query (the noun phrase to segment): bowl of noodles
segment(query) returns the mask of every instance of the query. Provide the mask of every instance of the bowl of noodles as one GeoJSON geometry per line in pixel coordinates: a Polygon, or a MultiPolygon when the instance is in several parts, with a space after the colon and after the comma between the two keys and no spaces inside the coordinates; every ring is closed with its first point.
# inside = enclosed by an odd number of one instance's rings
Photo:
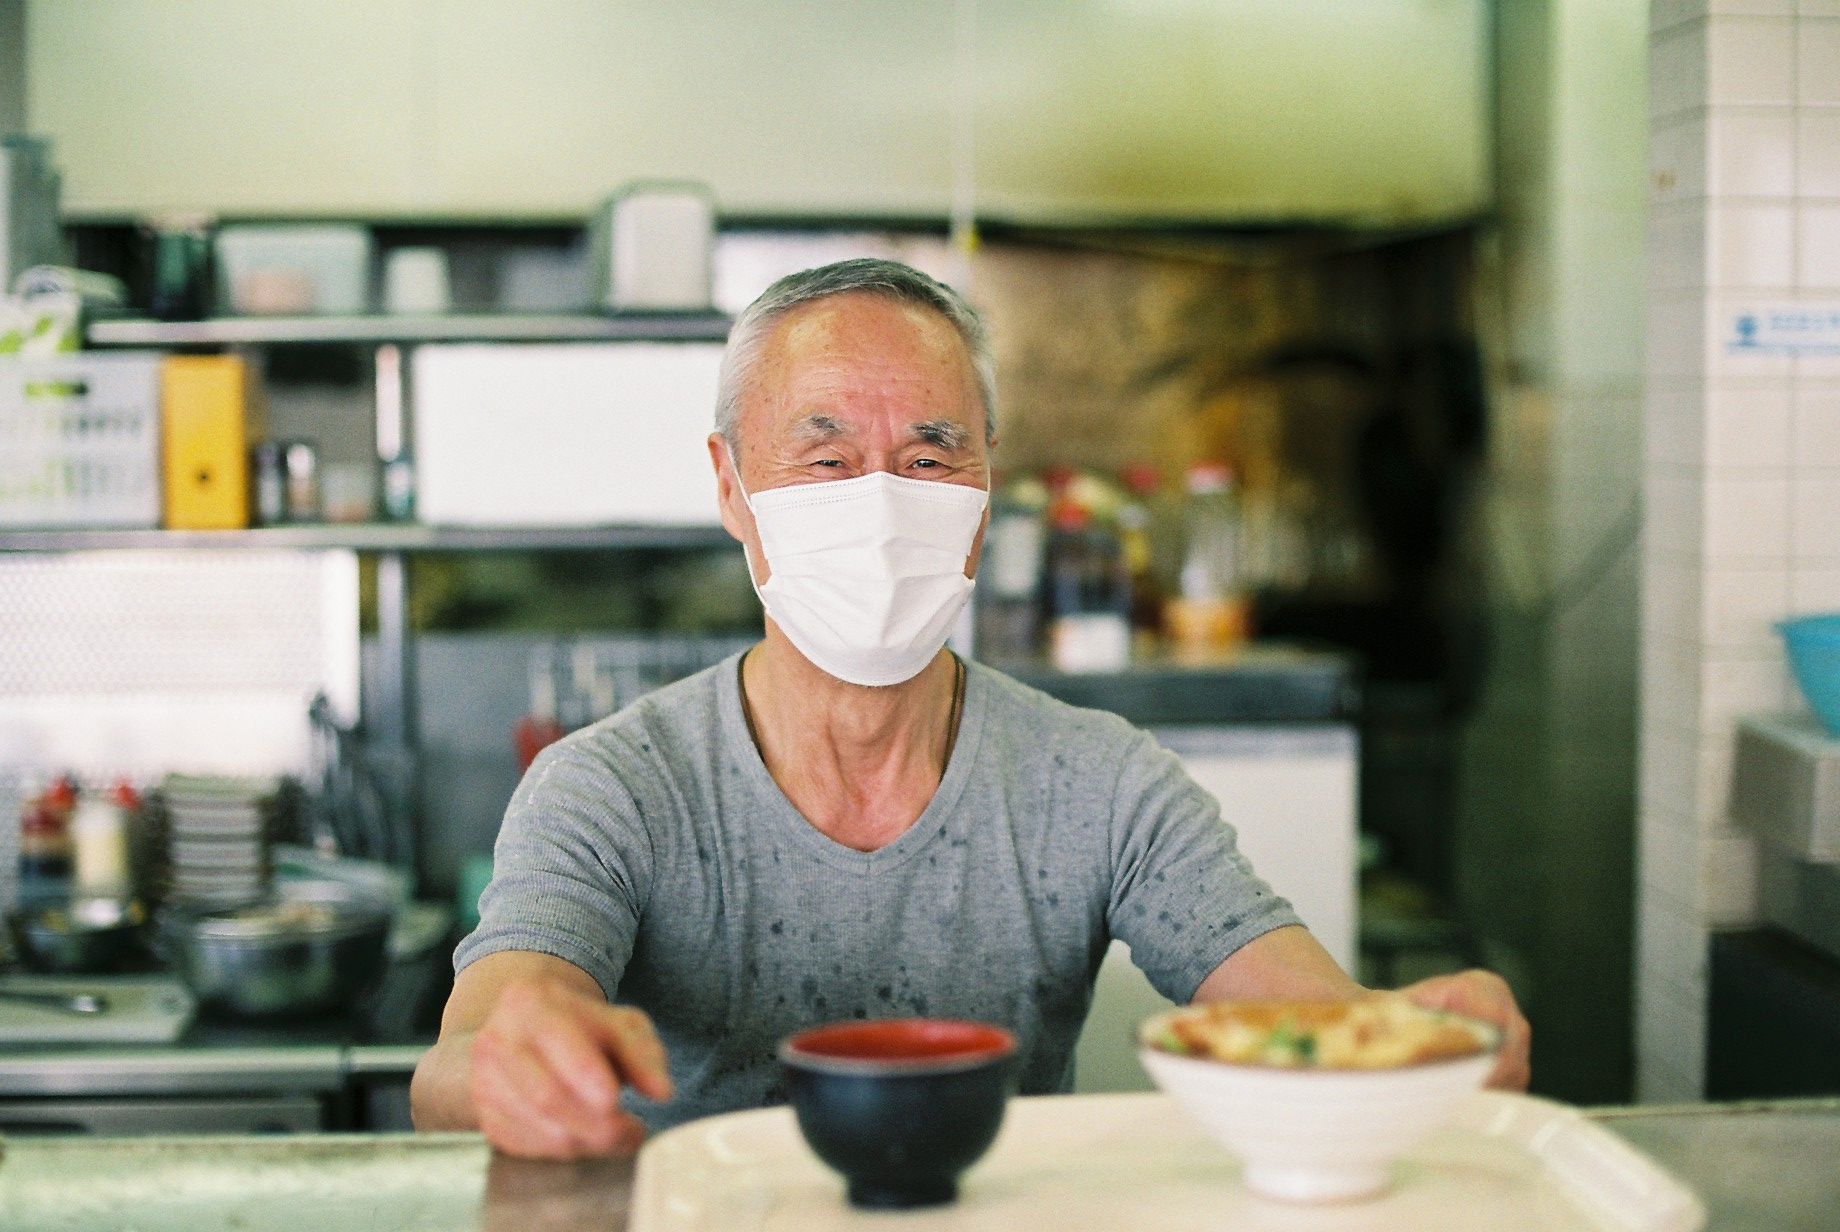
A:
{"type": "Polygon", "coordinates": [[[1350,1201],[1378,1196],[1391,1185],[1393,1162],[1450,1120],[1464,1099],[1484,1085],[1502,1041],[1497,1028],[1457,1014],[1423,1008],[1399,996],[1378,995],[1348,1002],[1226,1002],[1172,1009],[1141,1022],[1137,1034],[1139,1058],[1153,1080],[1242,1162],[1242,1182],[1255,1194],[1292,1203],[1350,1201]]]}

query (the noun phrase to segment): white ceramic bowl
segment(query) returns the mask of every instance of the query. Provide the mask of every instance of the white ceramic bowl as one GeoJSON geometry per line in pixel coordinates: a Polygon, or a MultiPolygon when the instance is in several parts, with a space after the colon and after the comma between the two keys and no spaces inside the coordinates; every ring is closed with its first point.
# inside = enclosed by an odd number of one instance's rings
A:
{"type": "Polygon", "coordinates": [[[1177,1100],[1213,1137],[1242,1160],[1242,1180],[1249,1190],[1270,1198],[1294,1202],[1338,1202],[1377,1196],[1391,1185],[1393,1162],[1450,1120],[1463,1100],[1481,1087],[1496,1061],[1494,1052],[1389,1069],[1308,1069],[1239,1064],[1179,1055],[1149,1046],[1146,1041],[1163,1036],[1168,1019],[1182,1012],[1179,1008],[1147,1019],[1138,1030],[1139,1059],[1158,1086],[1177,1100]]]}

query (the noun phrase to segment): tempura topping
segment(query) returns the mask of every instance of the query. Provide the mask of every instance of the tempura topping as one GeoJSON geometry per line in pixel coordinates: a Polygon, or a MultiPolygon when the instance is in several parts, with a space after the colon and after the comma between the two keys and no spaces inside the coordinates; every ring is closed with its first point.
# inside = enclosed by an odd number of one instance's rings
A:
{"type": "Polygon", "coordinates": [[[1494,1028],[1461,1016],[1420,1007],[1399,996],[1378,996],[1351,1002],[1267,1002],[1217,1003],[1176,1011],[1148,1042],[1162,1051],[1231,1063],[1293,1068],[1356,1069],[1392,1068],[1474,1055],[1495,1048],[1500,1040],[1494,1028]]]}

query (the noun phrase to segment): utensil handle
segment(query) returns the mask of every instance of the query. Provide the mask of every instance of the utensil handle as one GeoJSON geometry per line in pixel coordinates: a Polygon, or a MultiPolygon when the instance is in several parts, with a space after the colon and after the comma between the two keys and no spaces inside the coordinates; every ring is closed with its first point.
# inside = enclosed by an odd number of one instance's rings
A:
{"type": "Polygon", "coordinates": [[[108,1007],[106,998],[97,994],[70,994],[16,990],[0,990],[0,999],[35,1005],[77,1015],[91,1015],[105,1012],[108,1007]]]}

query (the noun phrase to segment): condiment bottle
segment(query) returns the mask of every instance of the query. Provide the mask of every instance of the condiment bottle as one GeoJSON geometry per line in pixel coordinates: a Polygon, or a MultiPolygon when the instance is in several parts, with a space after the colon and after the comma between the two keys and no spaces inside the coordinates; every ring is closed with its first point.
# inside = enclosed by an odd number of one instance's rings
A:
{"type": "Polygon", "coordinates": [[[1142,652],[1154,651],[1162,628],[1164,607],[1169,590],[1158,570],[1157,551],[1157,509],[1155,503],[1161,479],[1154,466],[1147,463],[1134,463],[1123,470],[1120,476],[1129,495],[1116,514],[1125,565],[1130,581],[1130,622],[1134,648],[1142,652]]]}
{"type": "Polygon", "coordinates": [[[1232,647],[1249,636],[1249,606],[1241,579],[1240,518],[1231,469],[1220,463],[1199,463],[1189,469],[1186,478],[1188,497],[1184,521],[1184,547],[1178,594],[1165,607],[1166,630],[1174,646],[1189,651],[1232,647]]]}
{"type": "Polygon", "coordinates": [[[70,818],[77,799],[75,784],[66,776],[57,780],[45,791],[28,802],[20,818],[19,897],[21,907],[30,910],[67,900],[69,896],[71,867],[70,818]]]}
{"type": "Polygon", "coordinates": [[[286,471],[284,461],[284,443],[275,441],[264,441],[253,446],[251,471],[253,491],[252,506],[258,523],[265,526],[279,525],[288,519],[286,471]]]}
{"type": "Polygon", "coordinates": [[[1045,533],[1043,510],[1048,498],[1045,487],[1036,480],[997,485],[991,501],[991,515],[974,599],[977,615],[977,652],[980,658],[1000,662],[1028,659],[1038,653],[1045,533]]]}
{"type": "Polygon", "coordinates": [[[129,868],[129,811],[123,806],[119,790],[111,793],[85,792],[76,807],[70,823],[70,833],[74,854],[72,897],[125,900],[131,896],[129,868]]]}
{"type": "Polygon", "coordinates": [[[526,771],[540,752],[566,734],[558,719],[558,703],[553,659],[549,647],[540,647],[532,652],[529,665],[530,712],[515,724],[513,734],[520,774],[526,771]]]}
{"type": "Polygon", "coordinates": [[[1049,649],[1054,667],[1065,672],[1116,671],[1128,666],[1131,644],[1128,616],[1130,588],[1118,537],[1095,519],[1091,510],[1064,497],[1051,508],[1046,591],[1049,607],[1049,649]]]}
{"type": "Polygon", "coordinates": [[[293,441],[283,445],[283,466],[286,519],[291,522],[314,522],[319,520],[321,512],[321,492],[317,448],[309,442],[293,441]]]}

